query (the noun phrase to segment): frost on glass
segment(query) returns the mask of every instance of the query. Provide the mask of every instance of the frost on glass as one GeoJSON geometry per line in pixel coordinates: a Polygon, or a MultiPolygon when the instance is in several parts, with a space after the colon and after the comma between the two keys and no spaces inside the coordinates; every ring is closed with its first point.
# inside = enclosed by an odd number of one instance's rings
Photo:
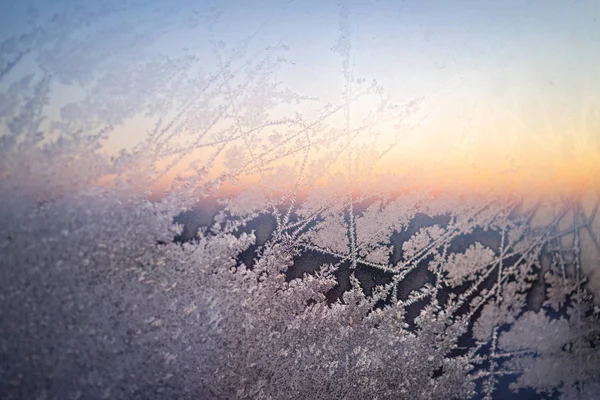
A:
{"type": "Polygon", "coordinates": [[[555,202],[528,202],[514,194],[485,192],[462,196],[445,189],[418,188],[418,170],[384,180],[373,167],[395,148],[403,145],[416,125],[429,114],[427,96],[396,103],[377,80],[354,76],[351,7],[340,5],[338,19],[331,21],[339,37],[330,47],[340,66],[339,102],[330,103],[280,78],[296,65],[284,43],[262,43],[254,32],[232,43],[217,36],[222,16],[218,8],[193,9],[187,2],[75,2],[17,5],[23,22],[0,43],[0,393],[1,399],[232,399],[398,399],[507,398],[508,393],[566,399],[600,398],[600,308],[593,295],[598,293],[598,193],[566,194],[555,202]],[[203,45],[205,52],[172,51],[169,35],[182,31],[203,45]],[[393,132],[386,140],[379,139],[382,131],[393,132]]]}

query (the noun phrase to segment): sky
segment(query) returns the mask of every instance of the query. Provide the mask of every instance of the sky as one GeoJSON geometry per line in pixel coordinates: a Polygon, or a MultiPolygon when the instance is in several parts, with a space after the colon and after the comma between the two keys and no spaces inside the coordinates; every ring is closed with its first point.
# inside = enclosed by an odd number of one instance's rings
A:
{"type": "MultiPolygon", "coordinates": [[[[600,63],[599,25],[600,1],[527,1],[523,0],[479,1],[472,0],[392,1],[265,0],[259,1],[219,1],[143,2],[107,21],[107,25],[138,24],[152,28],[166,22],[168,12],[183,18],[218,10],[222,13],[213,27],[214,36],[228,48],[255,34],[248,52],[281,43],[288,47],[285,57],[291,62],[281,69],[277,77],[286,86],[306,95],[320,98],[318,104],[344,102],[343,58],[331,50],[340,36],[340,13],[342,3],[346,6],[352,75],[370,80],[376,79],[391,102],[401,104],[416,98],[425,98],[411,122],[415,125],[403,141],[379,161],[375,170],[379,175],[418,173],[414,180],[434,184],[442,180],[473,188],[496,187],[509,184],[502,171],[512,170],[511,187],[521,190],[557,191],[566,188],[594,185],[600,169],[600,77],[596,72],[600,63]],[[165,16],[155,12],[159,7],[165,16]]],[[[200,18],[195,25],[176,27],[152,42],[146,50],[177,56],[185,49],[199,58],[204,69],[209,72],[216,65],[206,22],[200,18]]],[[[111,151],[137,143],[154,121],[137,118],[117,128],[107,147],[111,151]]],[[[14,2],[2,3],[2,35],[20,31],[25,27],[22,11],[14,2]]],[[[58,115],[62,106],[77,99],[85,89],[58,84],[48,112],[58,115]]],[[[45,1],[37,8],[43,16],[63,12],[65,5],[58,1],[45,1]]],[[[357,125],[372,104],[367,102],[352,106],[349,123],[357,125]]],[[[391,127],[382,127],[380,143],[391,142],[397,138],[391,127]]],[[[114,49],[114,58],[124,51],[113,37],[99,43],[114,49]]],[[[313,103],[298,106],[298,111],[310,117],[316,113],[313,103]]]]}

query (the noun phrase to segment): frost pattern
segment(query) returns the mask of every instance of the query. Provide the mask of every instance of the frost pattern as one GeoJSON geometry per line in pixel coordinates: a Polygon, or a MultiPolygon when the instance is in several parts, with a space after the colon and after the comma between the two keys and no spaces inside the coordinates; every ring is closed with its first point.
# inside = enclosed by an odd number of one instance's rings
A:
{"type": "Polygon", "coordinates": [[[76,2],[62,14],[48,15],[30,8],[31,30],[8,39],[0,45],[0,252],[0,322],[0,391],[3,399],[188,398],[290,399],[375,398],[406,399],[493,398],[509,376],[512,390],[527,389],[568,399],[592,399],[600,397],[600,308],[595,304],[584,273],[582,243],[600,252],[597,235],[597,196],[589,207],[583,198],[567,197],[543,226],[533,224],[541,204],[529,207],[516,197],[487,194],[466,198],[403,188],[360,190],[355,180],[371,173],[373,165],[408,135],[404,122],[416,116],[424,99],[390,105],[380,84],[353,75],[350,9],[342,7],[339,39],[331,49],[340,56],[344,83],[340,104],[318,104],[315,115],[300,115],[293,106],[317,101],[277,82],[277,72],[288,63],[285,44],[255,50],[252,36],[233,46],[218,39],[213,31],[219,13],[203,15],[175,6],[150,12],[135,23],[112,25],[108,16],[127,14],[146,2],[76,2]],[[144,47],[174,29],[204,26],[216,61],[211,67],[189,53],[173,57],[152,53],[144,47]],[[182,238],[181,213],[214,196],[220,187],[251,176],[258,182],[240,193],[216,199],[216,214],[198,225],[191,237],[182,238]],[[142,114],[154,123],[144,140],[109,156],[104,150],[118,127],[142,114]],[[62,106],[58,115],[46,115],[53,93],[60,83],[81,89],[82,99],[62,106]],[[162,199],[150,201],[148,189],[162,183],[168,174],[176,177],[162,199]],[[392,120],[397,142],[380,146],[376,133],[392,120]],[[364,121],[352,121],[350,110],[356,103],[374,105],[364,121]],[[39,72],[22,74],[25,59],[39,63],[39,72]],[[74,34],[90,28],[88,40],[74,34]],[[158,25],[149,35],[138,30],[158,25]]]}

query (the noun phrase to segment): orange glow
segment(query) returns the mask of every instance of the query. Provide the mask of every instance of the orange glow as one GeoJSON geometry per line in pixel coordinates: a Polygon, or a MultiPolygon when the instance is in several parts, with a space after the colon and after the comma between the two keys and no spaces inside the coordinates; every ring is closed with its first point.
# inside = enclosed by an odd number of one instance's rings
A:
{"type": "MultiPolygon", "coordinates": [[[[557,157],[551,158],[546,154],[537,154],[531,151],[527,158],[513,156],[508,161],[502,158],[482,155],[471,159],[449,158],[419,163],[419,154],[414,154],[409,158],[400,157],[383,161],[369,171],[358,171],[350,176],[342,165],[338,165],[311,185],[301,184],[302,191],[315,187],[330,186],[332,190],[352,189],[364,192],[373,191],[393,191],[397,189],[441,190],[458,194],[490,192],[511,193],[524,197],[534,197],[573,194],[599,188],[600,166],[600,156],[596,152],[574,159],[557,157]]],[[[289,181],[278,182],[270,179],[270,185],[264,185],[264,177],[254,174],[240,176],[234,181],[225,180],[219,187],[218,193],[227,196],[232,195],[252,185],[263,185],[266,190],[284,191],[294,188],[289,181]]],[[[183,171],[182,167],[164,176],[153,189],[156,193],[165,191],[178,171],[183,171]]],[[[215,168],[207,176],[205,181],[217,178],[219,174],[226,171],[215,168]]]]}
{"type": "MultiPolygon", "coordinates": [[[[439,100],[434,115],[425,122],[414,125],[407,123],[411,128],[399,131],[391,124],[374,125],[372,130],[341,137],[309,151],[305,170],[298,177],[305,153],[301,151],[266,163],[261,175],[255,172],[233,174],[236,179],[225,178],[213,194],[228,196],[238,192],[249,186],[258,185],[266,192],[284,193],[295,190],[304,193],[316,187],[330,187],[333,191],[346,190],[368,192],[408,190],[442,191],[455,194],[490,193],[514,194],[526,198],[565,196],[600,189],[600,139],[597,132],[597,118],[559,110],[543,112],[507,110],[498,104],[491,106],[482,99],[468,104],[483,104],[477,110],[462,105],[468,100],[454,98],[453,92],[448,98],[439,100]],[[338,155],[336,161],[326,165],[334,152],[338,155]]],[[[166,191],[176,175],[188,176],[194,172],[186,169],[190,159],[181,162],[159,180],[153,189],[156,194],[166,191]]],[[[201,181],[208,182],[230,172],[223,160],[224,151],[214,162],[201,181]]],[[[210,158],[210,152],[194,155],[200,166],[210,158]]],[[[358,113],[352,120],[351,127],[360,126],[358,113]]],[[[247,146],[238,142],[235,148],[243,151],[247,146]]],[[[317,133],[308,132],[306,136],[315,135],[315,140],[322,140],[317,133]]]]}

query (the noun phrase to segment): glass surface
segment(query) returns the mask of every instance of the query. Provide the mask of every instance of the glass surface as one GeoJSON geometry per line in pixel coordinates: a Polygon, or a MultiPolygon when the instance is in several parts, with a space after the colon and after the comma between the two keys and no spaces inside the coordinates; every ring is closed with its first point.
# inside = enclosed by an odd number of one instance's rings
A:
{"type": "Polygon", "coordinates": [[[0,1],[0,399],[600,399],[600,132],[599,1],[374,0],[364,1],[296,0],[224,1],[60,0],[0,1]]]}

